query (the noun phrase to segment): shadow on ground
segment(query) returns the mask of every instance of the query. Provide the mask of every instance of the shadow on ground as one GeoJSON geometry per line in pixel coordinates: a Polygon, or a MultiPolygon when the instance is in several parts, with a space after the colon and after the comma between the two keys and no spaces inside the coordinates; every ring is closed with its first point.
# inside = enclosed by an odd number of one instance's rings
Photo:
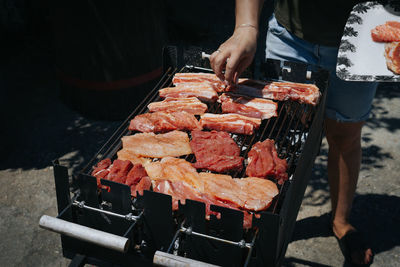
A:
{"type": "MultiPolygon", "coordinates": [[[[400,224],[400,197],[395,196],[372,194],[358,195],[354,200],[352,214],[350,219],[353,225],[360,231],[365,234],[375,254],[390,250],[395,247],[400,245],[400,233],[397,228],[400,224]]],[[[331,213],[326,213],[319,216],[314,216],[305,218],[296,222],[294,233],[291,242],[319,237],[326,237],[333,236],[330,226],[331,213]]],[[[285,266],[294,266],[294,262],[310,266],[326,266],[324,265],[293,258],[285,258],[285,266]]]]}

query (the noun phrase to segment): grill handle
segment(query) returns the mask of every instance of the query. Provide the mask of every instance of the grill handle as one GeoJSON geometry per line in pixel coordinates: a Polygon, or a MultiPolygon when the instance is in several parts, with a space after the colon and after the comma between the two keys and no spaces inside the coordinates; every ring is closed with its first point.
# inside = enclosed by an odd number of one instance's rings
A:
{"type": "Polygon", "coordinates": [[[129,245],[129,239],[127,238],[101,231],[91,228],[46,215],[44,215],[40,218],[39,225],[40,227],[57,233],[88,242],[104,247],[121,252],[125,253],[128,249],[129,245]]]}
{"type": "Polygon", "coordinates": [[[156,251],[155,256],[154,254],[153,262],[156,266],[175,267],[219,267],[216,265],[214,265],[191,259],[167,253],[160,251],[156,251]]]}

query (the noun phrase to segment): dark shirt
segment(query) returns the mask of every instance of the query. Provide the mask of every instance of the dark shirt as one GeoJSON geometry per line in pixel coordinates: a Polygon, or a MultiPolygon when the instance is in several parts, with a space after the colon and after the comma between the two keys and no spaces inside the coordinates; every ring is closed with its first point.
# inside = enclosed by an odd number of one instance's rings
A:
{"type": "Polygon", "coordinates": [[[353,6],[360,1],[348,0],[338,0],[334,1],[322,0],[278,0],[275,9],[275,14],[277,21],[285,27],[289,31],[296,36],[312,43],[329,46],[339,46],[343,30],[353,6]]]}

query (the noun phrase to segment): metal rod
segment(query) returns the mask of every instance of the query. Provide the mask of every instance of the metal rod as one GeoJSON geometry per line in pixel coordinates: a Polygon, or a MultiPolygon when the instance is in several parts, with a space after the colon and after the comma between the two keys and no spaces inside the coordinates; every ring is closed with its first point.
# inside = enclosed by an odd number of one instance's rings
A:
{"type": "Polygon", "coordinates": [[[219,266],[215,265],[187,258],[176,255],[171,254],[160,251],[156,251],[153,259],[153,263],[157,266],[178,267],[217,267],[219,266]]]}
{"type": "Polygon", "coordinates": [[[249,248],[249,250],[252,246],[252,244],[251,243],[247,243],[242,239],[241,241],[237,242],[224,239],[208,235],[192,231],[191,227],[187,228],[185,227],[181,227],[180,232],[182,232],[188,235],[192,235],[201,237],[229,244],[237,246],[241,248],[249,248]]]}
{"type": "Polygon", "coordinates": [[[109,215],[125,219],[129,221],[136,221],[140,219],[143,213],[143,212],[137,216],[133,215],[130,213],[126,215],[124,215],[100,209],[85,205],[85,203],[84,201],[78,202],[80,201],[75,201],[74,200],[73,205],[78,207],[81,208],[90,210],[95,211],[109,215]]]}
{"type": "Polygon", "coordinates": [[[88,242],[121,252],[127,252],[129,245],[129,239],[127,238],[112,234],[107,232],[101,231],[74,223],[73,223],[60,219],[45,215],[40,218],[39,225],[40,227],[57,233],[88,242]]]}
{"type": "Polygon", "coordinates": [[[167,253],[170,253],[173,247],[176,240],[181,232],[181,229],[182,228],[185,221],[183,221],[181,225],[181,227],[179,230],[177,230],[169,247],[167,251],[167,253]]]}
{"type": "Polygon", "coordinates": [[[248,252],[248,254],[246,258],[246,260],[244,264],[244,267],[248,267],[247,266],[250,260],[251,256],[255,243],[255,241],[259,231],[259,229],[257,228],[252,239],[251,246],[248,252]]]}

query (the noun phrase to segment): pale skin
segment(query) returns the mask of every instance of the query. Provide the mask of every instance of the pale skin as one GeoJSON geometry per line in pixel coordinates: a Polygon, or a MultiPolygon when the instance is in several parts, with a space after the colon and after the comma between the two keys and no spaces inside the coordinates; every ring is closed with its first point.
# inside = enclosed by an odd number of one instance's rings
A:
{"type": "MultiPolygon", "coordinates": [[[[332,229],[335,235],[340,239],[348,232],[355,229],[349,222],[350,213],[358,179],[361,161],[361,130],[364,122],[349,123],[339,122],[326,117],[325,124],[326,137],[329,145],[328,160],[328,177],[330,188],[330,192],[332,211],[332,229]]],[[[210,60],[211,66],[218,77],[222,80],[229,84],[234,84],[240,76],[243,71],[250,65],[254,57],[257,42],[259,14],[263,4],[263,0],[236,0],[236,15],[235,29],[233,35],[226,41],[211,55],[210,60]]],[[[371,248],[366,250],[354,252],[351,256],[354,263],[359,264],[369,264],[373,256],[371,248]]]]}

